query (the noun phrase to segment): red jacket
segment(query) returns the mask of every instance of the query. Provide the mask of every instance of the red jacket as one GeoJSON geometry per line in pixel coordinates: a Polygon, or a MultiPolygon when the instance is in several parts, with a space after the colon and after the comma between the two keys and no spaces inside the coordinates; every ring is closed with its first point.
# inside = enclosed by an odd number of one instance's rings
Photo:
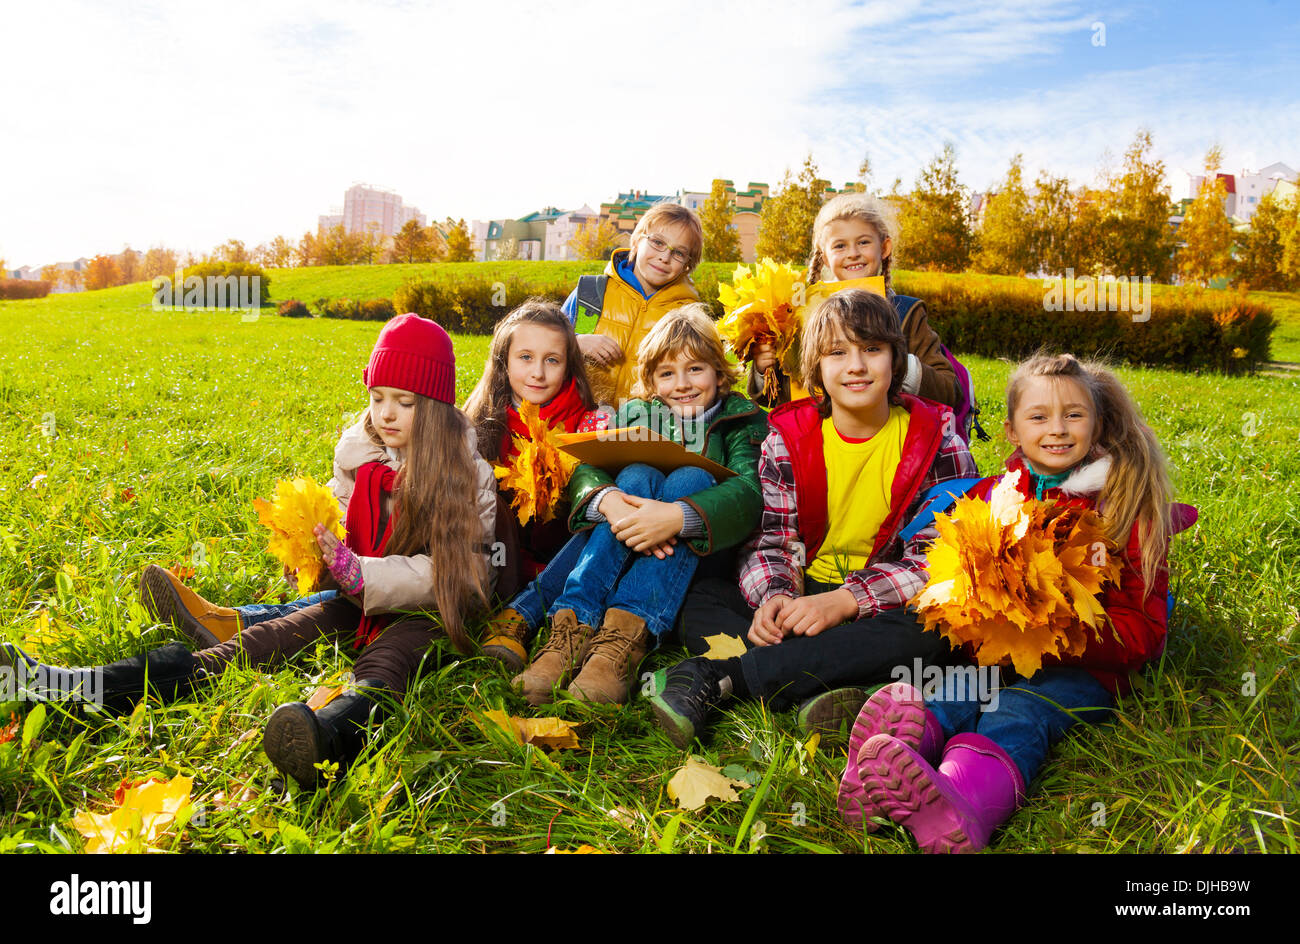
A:
{"type": "MultiPolygon", "coordinates": [[[[750,606],[756,608],[780,593],[794,598],[803,594],[804,566],[814,558],[827,532],[827,483],[820,417],[812,400],[800,399],[782,406],[769,415],[771,429],[761,451],[759,473],[765,507],[759,529],[745,545],[740,570],[741,590],[750,606]]],[[[957,434],[949,407],[904,394],[900,400],[910,414],[909,427],[891,489],[890,512],[877,533],[867,566],[846,576],[844,584],[858,602],[860,619],[906,604],[927,582],[925,547],[937,534],[932,525],[904,542],[898,533],[917,513],[925,491],[940,482],[977,476],[970,450],[957,434]]]]}
{"type": "MultiPolygon", "coordinates": [[[[1163,652],[1166,640],[1168,607],[1168,569],[1164,561],[1157,573],[1150,594],[1146,594],[1141,571],[1141,551],[1137,521],[1122,554],[1120,583],[1106,586],[1100,599],[1108,621],[1099,628],[1100,640],[1090,634],[1085,652],[1075,657],[1044,656],[1043,665],[1071,665],[1084,668],[1111,692],[1124,693],[1130,690],[1129,675],[1163,652]]],[[[1046,490],[1043,497],[1065,505],[1096,509],[1096,502],[1109,468],[1109,459],[1103,459],[1076,469],[1059,487],[1046,490]]],[[[1019,450],[1005,463],[1009,471],[1022,470],[1018,489],[1028,498],[1035,495],[1030,473],[1019,450]]],[[[982,479],[968,494],[987,501],[1000,476],[982,479]]]]}

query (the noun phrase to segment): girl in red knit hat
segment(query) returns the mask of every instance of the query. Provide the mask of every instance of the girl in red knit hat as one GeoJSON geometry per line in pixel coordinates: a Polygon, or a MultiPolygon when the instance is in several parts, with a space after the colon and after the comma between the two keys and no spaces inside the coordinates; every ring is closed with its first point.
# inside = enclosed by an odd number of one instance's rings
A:
{"type": "Polygon", "coordinates": [[[268,719],[263,748],[273,763],[307,790],[316,787],[322,761],[347,769],[365,744],[364,727],[385,693],[399,700],[433,641],[444,634],[461,653],[471,650],[463,624],[468,613],[485,608],[492,581],[489,556],[494,530],[496,495],[492,470],[476,451],[476,431],[454,404],[455,368],[451,339],[437,323],[406,313],[386,324],[363,372],[371,403],[361,419],[344,432],[335,450],[334,475],[330,485],[344,512],[347,537],[342,544],[322,527],[315,529],[323,560],[340,595],[246,629],[221,643],[194,652],[178,642],[110,665],[85,669],[59,669],[41,665],[12,645],[0,644],[0,665],[8,663],[32,697],[45,698],[74,693],[124,712],[149,691],[165,701],[179,699],[236,661],[253,666],[272,666],[319,641],[358,649],[352,686],[315,710],[300,702],[281,705],[268,719]],[[438,619],[417,613],[437,609],[438,619]]]}

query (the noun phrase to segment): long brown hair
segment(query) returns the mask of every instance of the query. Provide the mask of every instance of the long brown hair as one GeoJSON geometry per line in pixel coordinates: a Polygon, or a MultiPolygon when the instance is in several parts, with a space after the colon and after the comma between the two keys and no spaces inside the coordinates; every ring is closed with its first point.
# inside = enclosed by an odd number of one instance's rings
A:
{"type": "Polygon", "coordinates": [[[1127,546],[1134,522],[1138,522],[1144,596],[1150,595],[1155,577],[1164,565],[1171,530],[1170,509],[1173,493],[1166,458],[1142,413],[1117,377],[1100,363],[1080,361],[1071,354],[1037,355],[1019,365],[1007,385],[1007,417],[1013,419],[1025,382],[1032,377],[1066,378],[1073,380],[1091,396],[1097,421],[1096,447],[1111,458],[1111,465],[1096,505],[1104,520],[1108,539],[1121,550],[1127,546]]]}
{"type": "MultiPolygon", "coordinates": [[[[458,652],[468,654],[473,650],[463,626],[467,614],[488,608],[488,572],[482,551],[483,536],[478,512],[477,473],[473,454],[466,449],[467,418],[453,405],[417,394],[407,458],[395,480],[392,532],[384,550],[386,554],[409,556],[426,553],[430,556],[432,593],[445,631],[458,652]]],[[[366,413],[366,430],[376,442],[382,444],[366,413]]]]}
{"type": "MultiPolygon", "coordinates": [[[[891,233],[885,210],[879,200],[864,193],[844,193],[836,196],[821,207],[814,222],[813,247],[808,264],[807,281],[810,285],[820,281],[827,264],[822,244],[826,241],[828,228],[832,222],[851,219],[859,220],[874,228],[883,253],[885,240],[891,239],[891,233]]],[[[890,255],[882,255],[880,275],[884,278],[886,290],[892,290],[891,270],[894,252],[892,242],[890,255]]]]}
{"type": "Polygon", "coordinates": [[[494,331],[484,372],[480,380],[465,402],[464,410],[478,435],[478,452],[486,461],[493,462],[498,459],[503,438],[507,428],[507,410],[512,398],[507,365],[513,333],[521,324],[534,324],[559,330],[565,337],[566,371],[565,385],[571,377],[586,409],[591,410],[596,406],[582,355],[571,323],[560,307],[548,299],[535,297],[528,299],[499,322],[494,331]]]}

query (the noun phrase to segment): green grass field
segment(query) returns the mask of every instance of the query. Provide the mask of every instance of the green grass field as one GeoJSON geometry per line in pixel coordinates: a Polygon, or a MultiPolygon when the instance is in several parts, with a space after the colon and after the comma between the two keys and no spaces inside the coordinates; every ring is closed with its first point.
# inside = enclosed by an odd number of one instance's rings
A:
{"type": "MultiPolygon", "coordinates": [[[[870,835],[845,829],[835,811],[835,786],[844,765],[843,745],[823,742],[809,755],[790,713],[773,714],[753,703],[723,714],[696,751],[714,764],[743,766],[757,785],[734,802],[683,814],[664,792],[670,774],[686,758],[659,732],[643,699],[621,709],[561,703],[554,713],[581,722],[581,749],[550,753],[484,733],[477,720],[492,707],[527,714],[499,663],[442,651],[384,727],[384,738],[347,779],[317,793],[275,792],[259,735],[271,711],[347,665],[346,655],[322,647],[275,674],[231,670],[203,697],[167,707],[143,705],[131,717],[109,718],[65,706],[0,705],[0,722],[15,711],[22,734],[0,745],[0,851],[81,849],[71,818],[78,809],[103,811],[121,780],[192,774],[204,815],[161,843],[171,851],[540,851],[589,845],[608,851],[912,851],[910,837],[888,827],[870,835]]],[[[283,476],[306,473],[324,481],[339,430],[366,401],[360,373],[378,330],[378,324],[150,310],[148,286],[0,304],[6,342],[0,353],[0,634],[56,664],[90,664],[148,650],[172,637],[148,619],[135,597],[138,574],[149,562],[195,567],[191,584],[209,599],[229,603],[277,599],[286,590],[250,503],[283,476]]],[[[1152,422],[1176,469],[1180,499],[1200,506],[1201,523],[1174,544],[1171,561],[1177,602],[1167,651],[1109,726],[1076,731],[1052,753],[1023,810],[994,838],[994,851],[1300,851],[1300,690],[1297,679],[1300,536],[1300,379],[1283,376],[1233,377],[1127,369],[1119,371],[1152,422]]],[[[417,266],[271,272],[274,299],[387,296],[417,266]]],[[[1000,435],[1007,362],[970,358],[993,441],[974,448],[981,470],[994,471],[1008,450],[1000,435]]],[[[1273,303],[1283,324],[1273,358],[1300,361],[1300,307],[1291,295],[1273,303]]],[[[457,337],[458,393],[463,399],[481,371],[487,338],[457,337]]],[[[653,654],[644,670],[673,663],[680,651],[653,654]]]]}

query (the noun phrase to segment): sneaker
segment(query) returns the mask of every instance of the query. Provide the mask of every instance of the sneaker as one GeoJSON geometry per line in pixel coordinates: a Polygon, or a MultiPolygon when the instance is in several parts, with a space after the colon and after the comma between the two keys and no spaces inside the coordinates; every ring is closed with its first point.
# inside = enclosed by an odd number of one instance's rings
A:
{"type": "Polygon", "coordinates": [[[823,692],[803,702],[797,716],[797,723],[804,734],[820,733],[823,739],[846,735],[847,731],[868,697],[868,692],[862,688],[846,687],[823,692]]]}
{"type": "Polygon", "coordinates": [[[684,749],[703,730],[709,713],[723,698],[720,687],[723,677],[714,661],[703,657],[695,657],[686,660],[669,669],[656,673],[650,703],[660,725],[678,748],[684,749]]]}

